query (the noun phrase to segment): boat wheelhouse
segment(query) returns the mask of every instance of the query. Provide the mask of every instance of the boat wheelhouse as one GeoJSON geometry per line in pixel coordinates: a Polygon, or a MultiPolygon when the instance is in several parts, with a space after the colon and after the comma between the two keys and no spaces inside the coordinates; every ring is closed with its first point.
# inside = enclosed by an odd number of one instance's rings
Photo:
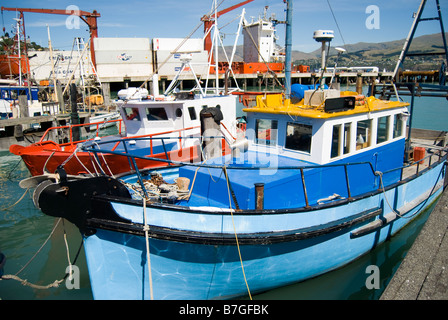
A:
{"type": "MultiPolygon", "coordinates": [[[[406,127],[406,121],[409,116],[407,108],[408,104],[396,101],[383,101],[373,98],[358,97],[356,92],[343,92],[343,98],[335,98],[326,100],[326,104],[331,104],[332,100],[353,103],[347,111],[343,105],[341,110],[334,109],[326,112],[323,107],[315,107],[302,104],[295,105],[288,102],[284,104],[282,95],[276,95],[258,96],[257,107],[244,109],[248,114],[248,127],[256,128],[248,138],[258,145],[263,145],[280,154],[289,155],[314,164],[326,164],[352,157],[359,159],[364,157],[367,151],[375,149],[375,151],[383,145],[388,146],[397,144],[398,151],[403,152],[406,127]],[[266,130],[274,132],[270,139],[261,137],[266,130]],[[356,97],[363,100],[356,105],[356,97]]],[[[401,155],[397,159],[402,162],[401,155]]]]}

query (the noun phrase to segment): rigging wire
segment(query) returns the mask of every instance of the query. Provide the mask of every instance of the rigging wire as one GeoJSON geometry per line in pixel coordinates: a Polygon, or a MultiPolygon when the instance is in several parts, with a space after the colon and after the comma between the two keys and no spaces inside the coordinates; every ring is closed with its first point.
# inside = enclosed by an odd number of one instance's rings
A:
{"type": "Polygon", "coordinates": [[[334,20],[340,35],[342,39],[344,45],[344,49],[346,49],[347,50],[345,41],[340,28],[337,20],[335,16],[334,12],[332,8],[329,0],[327,0],[328,5],[334,20]]]}

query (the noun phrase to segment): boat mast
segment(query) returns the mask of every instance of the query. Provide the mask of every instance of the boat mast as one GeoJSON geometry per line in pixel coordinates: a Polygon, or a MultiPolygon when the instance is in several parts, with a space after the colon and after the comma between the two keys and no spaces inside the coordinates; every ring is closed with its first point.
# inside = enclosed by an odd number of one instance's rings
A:
{"type": "Polygon", "coordinates": [[[48,24],[47,23],[47,27],[48,39],[49,49],[51,65],[51,69],[54,87],[53,101],[57,102],[56,96],[57,78],[54,67],[54,61],[51,38],[50,35],[50,29],[48,24]]]}
{"type": "Polygon", "coordinates": [[[20,25],[21,19],[19,18],[14,18],[12,19],[16,21],[16,31],[17,39],[18,53],[18,57],[19,75],[19,86],[22,86],[22,74],[21,55],[21,48],[20,29],[20,25]]]}
{"type": "Polygon", "coordinates": [[[293,4],[293,0],[284,0],[287,6],[286,11],[286,19],[285,52],[285,91],[286,99],[289,99],[291,94],[291,66],[292,44],[292,20],[293,4]]]}
{"type": "Polygon", "coordinates": [[[218,24],[217,17],[218,19],[217,6],[217,0],[214,1],[215,13],[214,33],[215,53],[215,83],[216,81],[215,88],[215,94],[218,95],[219,93],[219,82],[218,63],[218,35],[219,37],[218,30],[218,24]]]}

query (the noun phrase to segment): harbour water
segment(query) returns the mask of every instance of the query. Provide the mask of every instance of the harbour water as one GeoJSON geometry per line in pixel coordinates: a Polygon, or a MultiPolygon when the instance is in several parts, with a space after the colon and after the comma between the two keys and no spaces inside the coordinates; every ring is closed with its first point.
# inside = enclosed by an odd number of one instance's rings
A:
{"type": "MultiPolygon", "coordinates": [[[[33,204],[32,191],[26,192],[18,186],[19,181],[30,176],[21,158],[6,152],[0,152],[0,249],[7,257],[4,274],[13,274],[34,284],[45,286],[65,277],[69,259],[73,262],[82,242],[78,230],[68,222],[43,215],[33,204]],[[46,245],[42,246],[48,238],[46,245]]],[[[354,262],[342,268],[310,280],[253,296],[254,299],[273,299],[292,300],[301,299],[374,300],[378,299],[414,241],[431,211],[431,207],[397,235],[354,262]],[[379,289],[368,289],[366,282],[370,274],[366,269],[370,265],[378,266],[380,281],[379,289]]],[[[26,286],[15,280],[0,280],[0,299],[5,300],[68,300],[77,299],[92,300],[90,284],[83,248],[81,249],[75,265],[79,273],[79,289],[74,281],[63,280],[58,288],[36,289],[26,286]]],[[[443,98],[416,98],[413,124],[417,128],[448,131],[446,120],[448,115],[448,101],[443,98]]],[[[408,102],[410,97],[403,97],[408,102]]]]}

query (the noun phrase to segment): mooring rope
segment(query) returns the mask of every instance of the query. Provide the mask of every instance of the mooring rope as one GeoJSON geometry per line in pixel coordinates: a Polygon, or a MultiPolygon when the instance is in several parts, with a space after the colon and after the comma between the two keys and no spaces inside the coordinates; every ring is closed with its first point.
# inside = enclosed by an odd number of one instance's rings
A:
{"type": "Polygon", "coordinates": [[[19,277],[18,276],[9,274],[10,275],[3,275],[0,279],[1,280],[14,280],[18,281],[24,286],[28,286],[35,289],[48,289],[54,287],[59,287],[60,283],[61,283],[65,280],[63,279],[54,281],[54,282],[45,286],[37,285],[29,282],[25,279],[22,279],[19,277]]]}
{"type": "MultiPolygon", "coordinates": [[[[0,280],[15,280],[20,282],[23,286],[27,286],[36,289],[46,289],[58,287],[69,275],[71,280],[72,273],[71,268],[70,269],[70,274],[66,274],[63,278],[59,280],[55,280],[54,282],[47,285],[39,285],[28,282],[28,280],[20,278],[18,275],[32,262],[45,246],[50,239],[54,233],[60,222],[62,218],[59,218],[46,240],[44,242],[29,261],[17,272],[13,275],[11,274],[4,275],[0,277],[0,280]]],[[[69,262],[70,267],[75,264],[77,260],[81,250],[83,243],[81,239],[81,244],[74,259],[73,263],[69,262]]],[[[64,236],[68,259],[69,257],[69,252],[68,244],[65,237],[66,232],[64,227],[64,236]]]]}
{"type": "Polygon", "coordinates": [[[56,224],[55,225],[47,238],[41,246],[36,252],[30,260],[14,275],[3,275],[0,279],[3,280],[11,280],[9,279],[20,281],[24,286],[28,286],[32,287],[36,289],[46,289],[52,287],[58,286],[63,280],[57,280],[51,284],[44,286],[37,285],[30,283],[26,280],[22,279],[18,276],[35,258],[41,251],[47,243],[54,233],[62,218],[59,218],[56,224]]]}
{"type": "Polygon", "coordinates": [[[249,286],[247,281],[243,262],[240,249],[238,238],[235,225],[233,214],[233,210],[231,202],[230,187],[229,180],[226,167],[224,165],[223,169],[226,178],[228,190],[229,204],[232,221],[238,252],[241,265],[241,267],[244,279],[247,289],[250,300],[252,300],[252,298],[249,286]]]}
{"type": "Polygon", "coordinates": [[[392,211],[394,213],[401,218],[408,219],[412,218],[418,214],[425,206],[425,205],[433,193],[438,183],[439,179],[443,172],[444,168],[442,168],[439,173],[439,174],[436,179],[435,185],[432,188],[427,198],[423,201],[423,205],[421,205],[419,209],[414,213],[408,216],[405,216],[393,208],[393,207],[390,203],[387,197],[386,192],[383,181],[383,172],[379,171],[376,171],[375,174],[379,176],[382,191],[387,204],[392,211]]]}
{"type": "Polygon", "coordinates": [[[153,293],[152,275],[151,268],[150,253],[149,240],[149,236],[148,231],[149,233],[149,227],[147,223],[146,204],[146,200],[144,196],[143,199],[143,203],[144,223],[144,228],[146,244],[146,251],[148,268],[148,272],[150,291],[150,296],[151,300],[154,300],[153,293]]]}
{"type": "Polygon", "coordinates": [[[27,188],[21,197],[13,204],[5,208],[0,209],[1,211],[5,211],[15,206],[21,201],[22,201],[25,196],[29,190],[29,188],[27,188]]]}
{"type": "Polygon", "coordinates": [[[22,161],[24,159],[20,158],[20,160],[14,165],[13,170],[12,168],[8,175],[8,178],[6,179],[10,179],[11,177],[11,175],[18,166],[22,161]]]}

